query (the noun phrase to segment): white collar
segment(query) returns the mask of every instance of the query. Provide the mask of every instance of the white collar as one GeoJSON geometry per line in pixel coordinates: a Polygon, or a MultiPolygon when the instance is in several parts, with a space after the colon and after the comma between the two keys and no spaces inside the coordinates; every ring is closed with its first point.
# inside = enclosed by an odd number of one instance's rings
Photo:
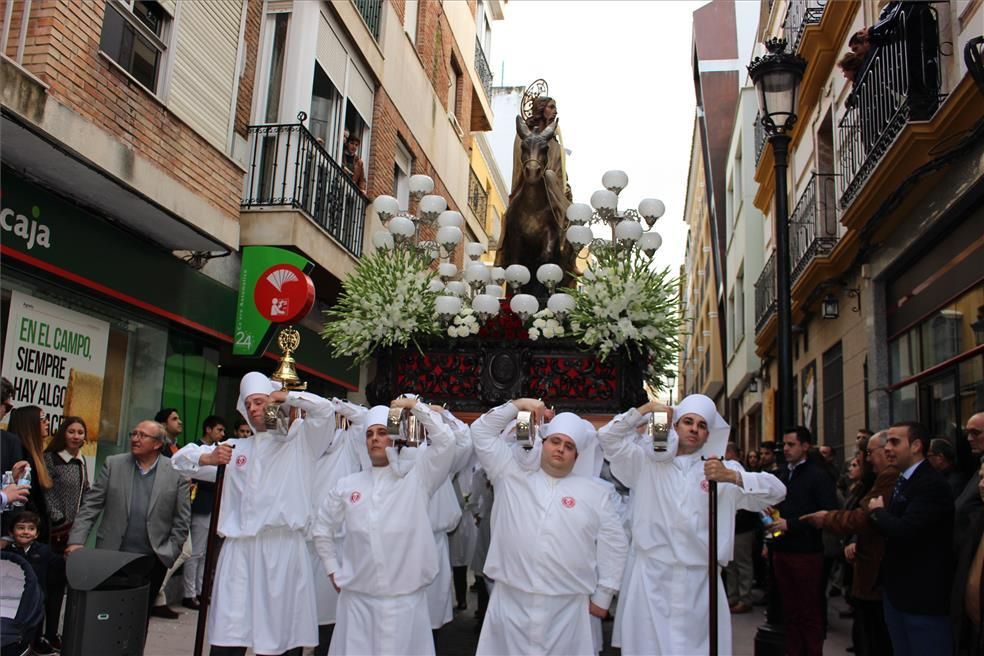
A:
{"type": "Polygon", "coordinates": [[[923,460],[920,460],[906,469],[901,475],[902,478],[909,480],[915,471],[923,462],[923,460]]]}
{"type": "Polygon", "coordinates": [[[73,456],[65,449],[57,453],[65,463],[69,463],[73,460],[76,460],[80,462],[84,462],[84,459],[81,454],[81,450],[77,455],[73,456]]]}

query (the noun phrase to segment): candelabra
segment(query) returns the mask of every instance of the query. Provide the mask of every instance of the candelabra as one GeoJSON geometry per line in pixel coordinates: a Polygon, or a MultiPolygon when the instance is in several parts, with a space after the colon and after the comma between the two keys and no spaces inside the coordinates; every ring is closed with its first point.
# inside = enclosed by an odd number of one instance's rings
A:
{"type": "MultiPolygon", "coordinates": [[[[506,283],[511,289],[510,309],[525,322],[540,311],[540,301],[534,295],[519,292],[531,279],[531,271],[524,265],[514,264],[505,268],[487,265],[479,260],[487,249],[480,242],[469,242],[464,245],[465,262],[461,270],[450,260],[463,238],[463,216],[458,212],[448,209],[444,197],[432,194],[434,182],[428,175],[413,175],[409,181],[410,195],[417,204],[417,214],[401,209],[396,197],[383,195],[376,198],[372,206],[388,230],[373,234],[372,242],[379,249],[412,249],[437,266],[438,277],[431,282],[431,289],[437,294],[434,311],[443,324],[448,324],[466,306],[471,308],[480,322],[484,322],[499,313],[506,283]],[[421,228],[437,226],[435,239],[421,239],[421,228]]],[[[612,170],[602,176],[603,189],[592,193],[590,204],[574,203],[567,209],[569,224],[565,237],[581,252],[586,246],[589,252],[605,249],[626,250],[637,248],[651,258],[661,246],[662,239],[658,232],[644,230],[643,221],[650,230],[666,209],[659,199],[645,198],[636,209],[618,210],[618,196],[628,183],[628,176],[622,171],[612,170]],[[595,237],[591,225],[600,223],[611,227],[611,241],[595,237]]],[[[574,310],[575,300],[570,294],[555,291],[566,273],[555,263],[545,263],[535,271],[536,278],[549,291],[546,308],[561,322],[574,310]]]]}
{"type": "Polygon", "coordinates": [[[651,259],[662,243],[662,239],[658,232],[644,230],[642,222],[651,230],[666,210],[663,202],[654,198],[643,199],[637,209],[618,210],[618,195],[628,186],[628,175],[619,170],[606,171],[602,178],[603,189],[595,191],[590,198],[590,204],[574,203],[567,209],[567,218],[571,224],[565,236],[576,248],[601,249],[609,248],[628,249],[637,247],[651,259]],[[591,224],[606,224],[611,230],[611,241],[595,237],[591,224]]]}

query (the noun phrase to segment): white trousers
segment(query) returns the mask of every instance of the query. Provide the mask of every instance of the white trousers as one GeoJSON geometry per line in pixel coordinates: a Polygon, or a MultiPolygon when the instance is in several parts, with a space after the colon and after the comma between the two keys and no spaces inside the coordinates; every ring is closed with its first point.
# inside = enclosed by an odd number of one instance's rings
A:
{"type": "Polygon", "coordinates": [[[159,592],[155,601],[155,606],[162,606],[167,605],[165,591],[166,587],[173,575],[190,557],[192,553],[191,538],[190,532],[182,547],[182,551],[166,573],[159,592]]]}
{"type": "Polygon", "coordinates": [[[184,598],[194,598],[201,594],[205,564],[205,555],[207,544],[209,524],[212,514],[192,514],[190,531],[191,547],[191,556],[186,560],[183,574],[184,592],[184,598]]]}

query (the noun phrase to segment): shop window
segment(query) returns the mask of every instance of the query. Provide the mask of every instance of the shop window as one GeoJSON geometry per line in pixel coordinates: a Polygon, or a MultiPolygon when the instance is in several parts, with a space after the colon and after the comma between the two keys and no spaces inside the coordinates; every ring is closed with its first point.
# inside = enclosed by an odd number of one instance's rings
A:
{"type": "Polygon", "coordinates": [[[914,383],[897,389],[892,392],[891,401],[891,418],[893,422],[906,421],[918,421],[917,385],[914,383]]]}
{"type": "Polygon", "coordinates": [[[137,81],[151,92],[156,94],[167,49],[165,41],[170,25],[170,17],[160,4],[153,0],[114,0],[106,3],[103,24],[100,39],[100,50],[119,65],[137,81]]]}
{"type": "Polygon", "coordinates": [[[964,318],[961,312],[951,309],[941,310],[936,316],[921,326],[923,367],[928,368],[952,358],[962,351],[961,328],[964,318]]]}
{"type": "Polygon", "coordinates": [[[170,407],[176,408],[184,424],[183,432],[178,441],[179,445],[198,439],[205,418],[215,413],[219,355],[217,350],[203,346],[195,339],[172,333],[169,340],[164,370],[164,378],[160,404],[161,408],[170,407]]]}

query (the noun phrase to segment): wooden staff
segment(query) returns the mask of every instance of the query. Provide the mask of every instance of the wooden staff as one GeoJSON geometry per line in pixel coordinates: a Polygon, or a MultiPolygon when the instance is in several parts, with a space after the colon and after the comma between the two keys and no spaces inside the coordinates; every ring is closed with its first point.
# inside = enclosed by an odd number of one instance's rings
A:
{"type": "Polygon", "coordinates": [[[201,595],[199,600],[200,606],[198,613],[194,651],[194,656],[201,656],[204,645],[208,610],[212,596],[213,583],[219,548],[217,529],[222,495],[224,476],[226,465],[217,465],[215,484],[215,494],[209,526],[201,595]]]}
{"type": "Polygon", "coordinates": [[[709,632],[709,652],[711,656],[717,656],[718,652],[718,585],[717,548],[717,481],[708,481],[709,532],[708,545],[709,589],[709,601],[710,605],[709,612],[710,623],[709,632]]]}

